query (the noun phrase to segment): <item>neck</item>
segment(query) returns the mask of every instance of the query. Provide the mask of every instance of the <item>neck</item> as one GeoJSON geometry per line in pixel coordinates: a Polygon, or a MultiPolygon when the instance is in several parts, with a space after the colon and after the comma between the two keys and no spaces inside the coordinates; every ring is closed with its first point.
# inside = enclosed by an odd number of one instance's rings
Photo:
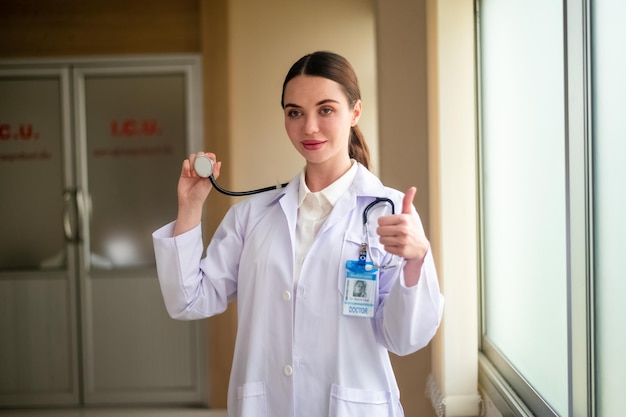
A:
{"type": "Polygon", "coordinates": [[[348,158],[344,163],[333,166],[329,166],[329,164],[313,164],[307,163],[305,171],[305,178],[307,186],[311,192],[317,192],[323,190],[342,176],[351,168],[352,161],[348,158]]]}

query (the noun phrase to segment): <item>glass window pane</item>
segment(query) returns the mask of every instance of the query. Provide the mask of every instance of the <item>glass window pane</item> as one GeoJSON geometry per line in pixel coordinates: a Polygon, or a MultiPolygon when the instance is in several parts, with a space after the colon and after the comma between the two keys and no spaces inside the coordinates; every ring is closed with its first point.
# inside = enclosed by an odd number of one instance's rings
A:
{"type": "Polygon", "coordinates": [[[481,4],[481,27],[482,171],[484,250],[485,335],[542,397],[560,414],[567,415],[568,401],[567,313],[567,290],[564,97],[563,2],[554,0],[524,0],[506,1],[484,0],[481,4]]]}
{"type": "Polygon", "coordinates": [[[110,267],[134,267],[154,264],[154,253],[151,238],[151,232],[176,216],[175,193],[181,162],[185,158],[186,134],[185,74],[165,74],[160,75],[128,75],[88,76],[85,81],[86,130],[89,192],[92,200],[92,215],[90,234],[91,266],[95,268],[110,267]]]}
{"type": "Polygon", "coordinates": [[[626,153],[626,120],[624,116],[626,85],[624,78],[626,71],[626,57],[621,51],[626,41],[626,28],[622,19],[626,14],[626,2],[616,0],[605,2],[593,2],[592,24],[593,80],[594,202],[594,244],[596,307],[596,384],[598,416],[615,416],[623,414],[623,379],[626,374],[626,359],[624,355],[626,344],[623,319],[626,315],[624,304],[626,285],[624,278],[624,237],[626,233],[626,193],[623,188],[626,183],[626,165],[623,160],[626,153]]]}
{"type": "Polygon", "coordinates": [[[65,264],[65,245],[63,233],[63,172],[61,96],[61,79],[56,76],[46,77],[9,77],[0,79],[0,130],[0,187],[2,198],[0,213],[2,220],[0,236],[0,270],[37,269],[45,265],[61,267],[65,264]]]}

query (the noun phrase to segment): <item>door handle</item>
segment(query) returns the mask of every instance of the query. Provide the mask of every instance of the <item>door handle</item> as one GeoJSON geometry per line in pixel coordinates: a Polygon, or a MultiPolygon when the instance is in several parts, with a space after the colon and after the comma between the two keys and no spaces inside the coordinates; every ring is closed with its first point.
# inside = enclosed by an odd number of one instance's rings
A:
{"type": "Polygon", "coordinates": [[[73,188],[69,188],[64,191],[64,202],[63,223],[63,227],[65,238],[68,242],[74,243],[78,242],[77,212],[76,197],[76,189],[73,188]]]}
{"type": "Polygon", "coordinates": [[[83,228],[83,221],[90,221],[91,215],[91,202],[89,194],[77,188],[67,188],[64,193],[64,204],[63,227],[66,240],[72,243],[78,243],[82,242],[84,237],[83,228]]]}
{"type": "Polygon", "coordinates": [[[85,236],[84,237],[83,225],[90,223],[91,219],[92,210],[91,209],[91,199],[89,193],[85,192],[80,189],[76,189],[76,203],[78,219],[77,238],[77,242],[82,242],[85,236]]]}

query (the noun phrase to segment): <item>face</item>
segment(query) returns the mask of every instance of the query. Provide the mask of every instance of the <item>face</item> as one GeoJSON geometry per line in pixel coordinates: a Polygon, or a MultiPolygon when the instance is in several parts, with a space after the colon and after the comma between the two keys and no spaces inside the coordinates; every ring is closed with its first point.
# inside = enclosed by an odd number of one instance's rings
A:
{"type": "Polygon", "coordinates": [[[332,167],[349,166],[348,146],[350,134],[350,128],[358,122],[361,112],[362,105],[360,100],[352,107],[340,84],[322,77],[301,75],[289,81],[285,87],[284,98],[285,129],[295,149],[307,160],[307,165],[312,164],[328,165],[332,167]]]}

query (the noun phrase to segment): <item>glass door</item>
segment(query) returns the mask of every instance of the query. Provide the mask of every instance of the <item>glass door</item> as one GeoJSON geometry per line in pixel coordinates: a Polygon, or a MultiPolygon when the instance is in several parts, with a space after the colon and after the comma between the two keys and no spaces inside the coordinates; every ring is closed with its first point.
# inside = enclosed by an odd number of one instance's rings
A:
{"type": "Polygon", "coordinates": [[[108,59],[0,65],[0,182],[2,190],[0,252],[0,408],[59,405],[206,404],[206,331],[202,322],[174,321],[167,315],[158,284],[151,238],[152,231],[176,217],[176,186],[182,161],[188,153],[202,148],[200,58],[179,56],[147,59],[108,59]]]}
{"type": "Polygon", "coordinates": [[[192,142],[200,140],[199,109],[190,95],[195,74],[191,67],[151,65],[118,67],[78,67],[74,69],[76,128],[79,149],[78,186],[88,202],[87,215],[82,217],[83,236],[81,262],[82,337],[84,349],[85,400],[86,404],[141,402],[170,402],[199,400],[203,396],[199,362],[203,356],[201,338],[197,324],[174,321],[166,314],[156,274],[151,232],[176,217],[176,188],[181,164],[192,142]]]}
{"type": "Polygon", "coordinates": [[[0,241],[0,386],[0,406],[78,403],[79,396],[76,287],[77,281],[76,249],[78,240],[70,129],[68,69],[29,69],[0,69],[0,185],[2,200],[0,207],[1,224],[0,241]]]}

